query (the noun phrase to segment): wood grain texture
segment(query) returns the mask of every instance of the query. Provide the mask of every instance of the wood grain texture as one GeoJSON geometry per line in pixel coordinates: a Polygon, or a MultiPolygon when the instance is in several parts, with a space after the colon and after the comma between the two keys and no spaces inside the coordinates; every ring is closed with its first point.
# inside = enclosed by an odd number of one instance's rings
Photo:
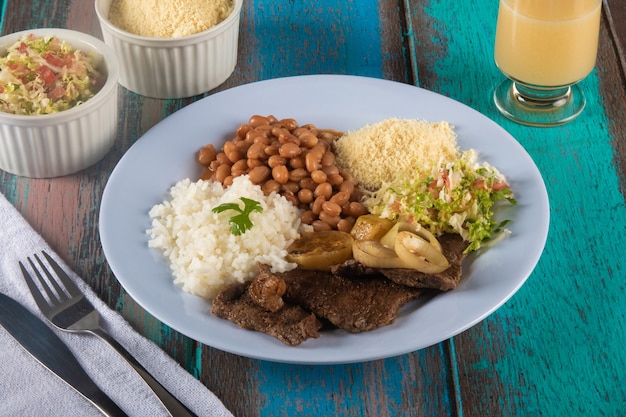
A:
{"type": "Polygon", "coordinates": [[[490,89],[501,77],[493,63],[492,50],[498,1],[493,0],[478,9],[466,2],[425,2],[416,6],[411,16],[418,16],[415,24],[426,21],[434,31],[417,37],[420,51],[427,51],[419,65],[420,84],[463,102],[489,116],[504,127],[526,148],[543,174],[550,196],[552,221],[546,249],[538,267],[524,286],[511,300],[485,321],[453,339],[457,354],[459,388],[462,398],[463,416],[499,415],[504,416],[529,415],[559,416],[571,413],[575,415],[622,415],[626,404],[623,342],[626,338],[624,331],[624,267],[619,247],[623,247],[626,224],[623,190],[623,172],[614,162],[623,158],[623,116],[624,112],[623,79],[616,66],[618,60],[605,24],[603,25],[597,70],[581,84],[588,98],[588,105],[581,117],[568,125],[550,129],[530,128],[517,125],[499,115],[491,102],[490,89]],[[603,363],[609,356],[613,359],[604,365],[590,367],[588,363],[603,363]],[[428,17],[421,15],[421,7],[427,11],[428,17]]]}
{"type": "MultiPolygon", "coordinates": [[[[120,110],[119,135],[111,151],[95,165],[74,175],[52,179],[28,179],[3,173],[0,182],[4,183],[7,176],[11,186],[6,190],[2,190],[29,222],[76,272],[84,278],[107,304],[121,312],[136,330],[153,340],[184,366],[192,364],[190,352],[195,352],[196,342],[183,336],[163,325],[128,297],[113,275],[105,260],[99,238],[98,217],[100,198],[109,175],[125,151],[147,130],[171,112],[182,107],[184,100],[176,101],[172,110],[159,100],[145,99],[120,87],[118,94],[120,110]]],[[[46,3],[23,1],[7,1],[4,7],[2,34],[9,33],[36,27],[62,27],[82,31],[101,38],[99,24],[91,1],[80,0],[75,2],[63,1],[46,3]]]]}
{"type": "Polygon", "coordinates": [[[626,21],[623,17],[626,13],[626,3],[619,0],[603,0],[604,16],[606,20],[606,25],[611,37],[619,61],[619,65],[622,67],[622,73],[626,76],[626,21]]]}
{"type": "Polygon", "coordinates": [[[622,194],[626,196],[626,154],[626,128],[623,123],[615,122],[623,119],[626,106],[626,26],[626,2],[615,0],[605,1],[603,18],[606,23],[607,33],[607,42],[601,43],[598,60],[598,67],[601,68],[600,77],[607,115],[609,119],[609,128],[614,139],[612,143],[615,149],[615,165],[621,178],[620,187],[622,194]]]}
{"type": "MultiPolygon", "coordinates": [[[[101,195],[111,171],[130,146],[157,122],[203,96],[179,100],[158,100],[142,97],[119,88],[120,116],[118,138],[111,152],[98,164],[75,175],[49,180],[21,178],[0,171],[0,190],[77,273],[84,277],[107,304],[121,313],[135,329],[158,344],[217,395],[236,416],[294,416],[331,415],[358,416],[560,416],[564,415],[623,416],[626,409],[626,307],[625,268],[621,249],[626,243],[626,82],[624,60],[626,9],[622,0],[604,0],[604,12],[597,68],[581,85],[589,100],[582,117],[560,128],[543,129],[518,126],[498,114],[490,100],[491,88],[502,76],[493,63],[493,44],[498,1],[463,2],[451,0],[367,0],[339,2],[330,0],[246,0],[242,12],[237,69],[225,83],[207,94],[263,79],[314,73],[353,74],[416,84],[468,104],[503,126],[524,146],[542,172],[550,197],[552,222],[544,255],[530,278],[516,295],[487,319],[448,341],[402,356],[359,364],[324,366],[297,366],[243,358],[200,344],[167,327],[144,310],[122,289],[108,266],[99,241],[98,217],[101,195]]],[[[92,0],[0,0],[2,34],[43,26],[66,27],[101,36],[92,0]]]]}

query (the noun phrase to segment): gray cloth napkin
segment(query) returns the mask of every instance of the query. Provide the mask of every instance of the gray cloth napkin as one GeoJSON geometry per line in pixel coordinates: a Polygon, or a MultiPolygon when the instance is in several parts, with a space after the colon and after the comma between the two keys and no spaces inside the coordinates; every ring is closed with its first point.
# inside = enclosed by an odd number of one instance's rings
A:
{"type": "MultiPolygon", "coordinates": [[[[232,416],[217,397],[156,345],[136,332],[120,315],[103,303],[81,278],[72,272],[8,201],[0,193],[0,291],[16,300],[40,318],[44,319],[32,298],[19,270],[18,261],[45,250],[58,261],[102,315],[103,326],[164,386],[199,416],[232,416]]],[[[98,410],[71,388],[34,359],[0,326],[0,416],[98,416],[98,410]]],[[[66,333],[53,328],[74,354],[98,386],[130,416],[164,416],[168,415],[147,385],[117,353],[104,342],[94,336],[66,333]]]]}

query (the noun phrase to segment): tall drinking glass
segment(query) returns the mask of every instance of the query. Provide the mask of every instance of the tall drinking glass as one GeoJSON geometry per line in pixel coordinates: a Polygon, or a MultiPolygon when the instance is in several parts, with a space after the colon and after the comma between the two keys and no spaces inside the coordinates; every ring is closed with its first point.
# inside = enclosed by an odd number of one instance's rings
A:
{"type": "Polygon", "coordinates": [[[586,77],[594,68],[597,53],[601,6],[601,0],[500,0],[496,33],[494,57],[497,67],[508,77],[494,90],[494,102],[502,114],[519,123],[535,126],[556,126],[572,120],[581,113],[585,105],[585,98],[577,83],[586,77]]]}

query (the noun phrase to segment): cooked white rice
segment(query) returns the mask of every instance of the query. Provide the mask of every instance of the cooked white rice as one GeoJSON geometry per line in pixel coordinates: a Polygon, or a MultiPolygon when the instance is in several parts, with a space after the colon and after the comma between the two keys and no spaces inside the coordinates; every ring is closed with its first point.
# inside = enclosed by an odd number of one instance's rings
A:
{"type": "Polygon", "coordinates": [[[283,197],[275,193],[265,196],[260,187],[251,183],[247,176],[236,177],[231,186],[225,189],[219,182],[199,180],[195,182],[185,178],[170,189],[171,198],[153,207],[149,213],[152,220],[152,228],[147,231],[150,236],[149,246],[162,250],[170,265],[176,283],[181,285],[184,291],[210,299],[216,296],[220,289],[228,283],[252,280],[257,272],[257,261],[271,266],[274,273],[294,269],[296,264],[285,261],[286,249],[299,235],[300,211],[283,197]],[[236,203],[242,205],[240,197],[245,197],[259,202],[264,211],[251,213],[250,218],[254,226],[240,236],[232,235],[229,226],[229,218],[237,213],[230,210],[217,214],[212,212],[213,208],[224,203],[236,203]]]}

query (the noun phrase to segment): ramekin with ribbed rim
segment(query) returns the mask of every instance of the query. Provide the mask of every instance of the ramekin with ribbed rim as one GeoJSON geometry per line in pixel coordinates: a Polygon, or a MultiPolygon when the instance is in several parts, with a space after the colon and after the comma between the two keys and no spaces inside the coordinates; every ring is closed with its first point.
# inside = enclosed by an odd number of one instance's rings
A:
{"type": "Polygon", "coordinates": [[[88,53],[93,52],[103,56],[107,79],[102,88],[91,98],[78,106],[57,113],[42,115],[16,115],[0,111],[0,169],[16,175],[35,178],[47,178],[63,176],[78,172],[98,162],[111,148],[117,136],[118,114],[118,90],[119,64],[114,51],[100,40],[82,32],[57,28],[27,30],[0,37],[0,56],[11,45],[24,35],[32,34],[38,37],[55,36],[65,41],[74,48],[88,53]]]}
{"type": "Polygon", "coordinates": [[[234,0],[234,10],[225,20],[207,30],[188,36],[176,38],[160,38],[140,36],[125,31],[112,24],[109,19],[109,10],[113,0],[95,0],[95,6],[105,43],[111,46],[117,54],[120,61],[120,84],[131,91],[149,97],[163,99],[190,97],[207,92],[225,82],[234,71],[237,59],[240,16],[243,0],[234,0]]]}

